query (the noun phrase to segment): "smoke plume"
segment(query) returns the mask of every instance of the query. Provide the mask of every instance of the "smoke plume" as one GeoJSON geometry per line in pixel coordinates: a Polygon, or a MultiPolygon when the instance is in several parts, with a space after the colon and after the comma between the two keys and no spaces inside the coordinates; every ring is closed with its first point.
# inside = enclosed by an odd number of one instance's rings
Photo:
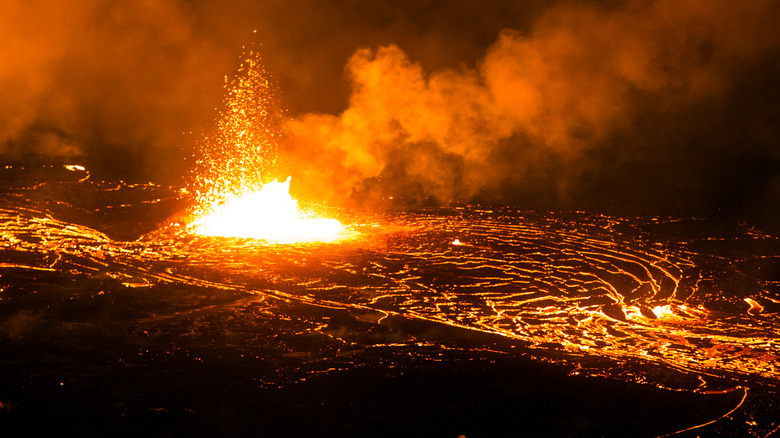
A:
{"type": "Polygon", "coordinates": [[[776,103],[766,104],[761,93],[777,94],[777,90],[749,86],[750,81],[760,82],[777,73],[780,35],[772,29],[780,16],[779,2],[759,0],[754,2],[657,0],[575,4],[563,3],[545,12],[528,31],[504,29],[477,64],[427,71],[395,44],[361,49],[352,54],[345,71],[352,89],[348,108],[338,115],[315,113],[304,114],[290,121],[286,160],[309,186],[300,189],[318,198],[357,199],[402,198],[414,203],[480,200],[572,205],[615,202],[657,205],[660,201],[683,207],[693,201],[705,204],[722,193],[727,183],[746,188],[740,179],[755,156],[767,156],[776,162],[777,128],[764,111],[778,108],[776,103]],[[738,157],[738,162],[707,162],[712,157],[738,157]]]}
{"type": "Polygon", "coordinates": [[[95,171],[118,179],[134,174],[146,177],[163,177],[184,170],[180,162],[187,152],[182,150],[182,131],[199,130],[213,119],[213,106],[220,98],[223,75],[232,68],[232,59],[193,32],[194,19],[185,7],[171,1],[146,1],[116,2],[101,0],[66,2],[54,0],[12,1],[4,0],[0,9],[0,101],[0,151],[5,161],[56,160],[85,162],[95,171]]]}
{"type": "Polygon", "coordinates": [[[212,135],[224,95],[223,83],[235,74],[245,47],[253,43],[276,81],[289,118],[280,158],[282,178],[292,174],[292,188],[299,196],[336,203],[370,203],[380,200],[407,205],[461,201],[500,202],[543,208],[625,209],[636,213],[751,211],[767,217],[780,217],[780,84],[780,32],[780,3],[776,0],[597,0],[552,3],[544,0],[441,1],[287,0],[242,1],[178,0],[107,1],[1,0],[0,11],[0,158],[4,163],[43,160],[77,161],[104,178],[134,178],[174,184],[187,175],[196,142],[212,135]]]}

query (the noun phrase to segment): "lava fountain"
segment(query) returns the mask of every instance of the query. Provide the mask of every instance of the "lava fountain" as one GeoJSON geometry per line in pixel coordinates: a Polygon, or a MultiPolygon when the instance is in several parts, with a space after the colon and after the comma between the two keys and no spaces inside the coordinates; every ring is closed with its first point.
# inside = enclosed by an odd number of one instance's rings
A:
{"type": "Polygon", "coordinates": [[[313,212],[302,209],[289,193],[290,177],[284,182],[272,179],[276,166],[278,142],[280,137],[283,112],[275,95],[273,86],[257,52],[250,51],[233,80],[224,84],[228,91],[224,110],[220,114],[215,138],[206,137],[201,143],[191,183],[197,200],[188,225],[189,232],[200,235],[257,239],[277,243],[316,242],[330,242],[344,237],[344,228],[338,220],[320,217],[313,212]]]}
{"type": "Polygon", "coordinates": [[[260,190],[229,197],[226,202],[212,205],[209,213],[193,222],[190,227],[199,235],[260,239],[281,243],[291,243],[305,241],[331,241],[340,237],[343,228],[339,220],[315,217],[302,211],[289,193],[290,177],[284,183],[274,181],[263,186],[260,190]]]}

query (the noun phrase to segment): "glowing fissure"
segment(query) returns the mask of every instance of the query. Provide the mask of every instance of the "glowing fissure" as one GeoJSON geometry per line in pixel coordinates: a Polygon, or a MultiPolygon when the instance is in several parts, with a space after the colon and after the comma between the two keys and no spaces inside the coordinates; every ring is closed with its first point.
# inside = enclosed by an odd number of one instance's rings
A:
{"type": "Polygon", "coordinates": [[[312,213],[304,212],[289,193],[290,177],[284,182],[271,181],[276,165],[282,113],[267,73],[262,67],[260,56],[251,50],[232,82],[226,85],[228,92],[214,138],[205,138],[200,146],[200,155],[195,166],[192,184],[197,202],[188,225],[189,232],[201,235],[265,240],[273,243],[318,242],[330,242],[342,237],[343,227],[338,220],[321,218],[312,213]]]}

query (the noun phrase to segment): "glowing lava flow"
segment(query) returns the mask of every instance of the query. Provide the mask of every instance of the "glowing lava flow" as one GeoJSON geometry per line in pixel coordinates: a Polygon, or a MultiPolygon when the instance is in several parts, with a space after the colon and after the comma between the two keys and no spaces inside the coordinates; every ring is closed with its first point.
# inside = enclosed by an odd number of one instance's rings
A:
{"type": "Polygon", "coordinates": [[[210,212],[190,224],[191,231],[201,235],[260,239],[278,243],[309,242],[317,241],[326,242],[337,240],[341,235],[343,228],[339,220],[314,217],[300,210],[295,199],[290,196],[289,191],[290,177],[284,183],[274,181],[265,185],[258,191],[251,192],[242,196],[230,196],[226,202],[213,205],[210,212]]]}

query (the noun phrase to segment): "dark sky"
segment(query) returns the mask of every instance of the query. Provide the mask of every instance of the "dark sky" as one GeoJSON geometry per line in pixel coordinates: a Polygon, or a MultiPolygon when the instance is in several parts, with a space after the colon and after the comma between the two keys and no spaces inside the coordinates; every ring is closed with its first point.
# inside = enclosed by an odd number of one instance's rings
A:
{"type": "Polygon", "coordinates": [[[726,214],[763,223],[780,216],[780,59],[780,1],[672,0],[551,2],[523,0],[403,1],[314,0],[216,1],[1,0],[0,9],[0,152],[5,161],[78,161],[105,175],[178,184],[186,174],[194,145],[213,125],[223,98],[225,77],[235,74],[244,46],[258,47],[277,84],[289,118],[282,153],[283,172],[292,174],[302,195],[335,202],[363,202],[392,196],[411,204],[473,200],[549,208],[589,209],[627,214],[726,214]]]}

